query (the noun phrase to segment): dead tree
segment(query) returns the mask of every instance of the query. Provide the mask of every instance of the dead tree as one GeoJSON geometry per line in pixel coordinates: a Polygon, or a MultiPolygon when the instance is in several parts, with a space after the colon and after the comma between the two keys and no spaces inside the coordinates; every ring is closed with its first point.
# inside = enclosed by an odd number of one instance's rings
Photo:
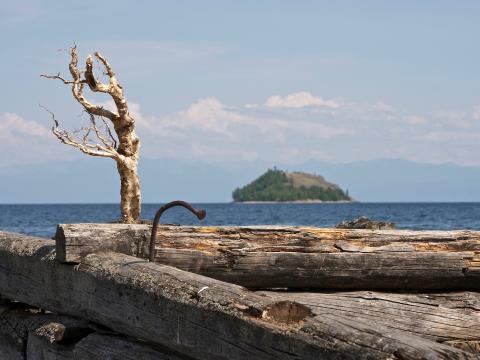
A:
{"type": "Polygon", "coordinates": [[[87,155],[112,158],[116,161],[121,183],[121,211],[122,221],[126,223],[135,223],[139,221],[141,208],[141,197],[140,184],[138,176],[138,165],[140,141],[135,132],[135,121],[129,112],[123,88],[117,81],[115,74],[107,61],[98,51],[93,55],[104,67],[109,80],[108,84],[103,83],[94,76],[93,69],[93,58],[90,54],[86,59],[86,69],[82,72],[77,68],[78,60],[76,46],[72,46],[70,53],[71,57],[69,68],[72,80],[68,80],[59,75],[41,75],[42,77],[61,80],[65,85],[70,85],[73,96],[83,107],[90,117],[90,126],[71,132],[59,129],[59,124],[52,112],[51,115],[54,122],[52,129],[53,134],[63,143],[75,147],[87,155]],[[85,85],[89,87],[91,91],[105,93],[113,99],[116,108],[116,112],[91,103],[83,96],[85,85]],[[114,134],[108,124],[113,124],[114,134]],[[101,119],[101,123],[97,122],[97,118],[101,119]]]}

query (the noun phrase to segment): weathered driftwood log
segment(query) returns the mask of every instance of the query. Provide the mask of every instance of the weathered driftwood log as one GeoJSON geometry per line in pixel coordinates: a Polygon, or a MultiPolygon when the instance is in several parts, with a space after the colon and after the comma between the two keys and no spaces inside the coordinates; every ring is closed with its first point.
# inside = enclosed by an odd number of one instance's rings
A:
{"type": "MultiPolygon", "coordinates": [[[[331,289],[388,289],[415,290],[480,289],[480,232],[468,231],[423,231],[389,230],[383,231],[311,228],[303,227],[203,227],[161,226],[158,231],[155,260],[157,262],[250,288],[272,288],[277,287],[331,289]]],[[[151,229],[148,225],[100,224],[71,224],[59,226],[56,234],[57,258],[64,262],[79,262],[87,254],[102,251],[113,251],[144,258],[148,257],[148,245],[151,229]]]]}
{"type": "Polygon", "coordinates": [[[157,349],[153,347],[145,345],[138,341],[131,341],[121,336],[109,335],[95,333],[88,336],[75,345],[74,350],[74,360],[102,360],[106,359],[117,360],[185,360],[193,359],[191,357],[183,356],[177,354],[167,349],[157,349]]]}
{"type": "Polygon", "coordinates": [[[308,306],[316,316],[339,318],[347,317],[355,322],[368,324],[375,323],[390,329],[403,331],[439,342],[455,342],[464,344],[470,342],[480,341],[480,292],[422,293],[411,294],[405,293],[392,293],[365,291],[357,291],[353,292],[317,293],[295,292],[257,292],[263,294],[271,295],[308,306]]]}
{"type": "Polygon", "coordinates": [[[31,308],[19,303],[8,304],[0,305],[0,359],[12,360],[21,359],[35,360],[58,359],[73,359],[73,343],[93,332],[87,321],[66,316],[53,314],[41,314],[38,309],[31,308]]]}
{"type": "MultiPolygon", "coordinates": [[[[163,265],[153,264],[124,254],[102,253],[87,255],[79,265],[61,264],[55,261],[54,242],[16,234],[0,233],[0,293],[9,298],[14,298],[46,309],[77,316],[99,323],[119,332],[154,343],[159,344],[197,359],[343,359],[474,359],[475,354],[403,331],[386,326],[374,320],[360,323],[347,313],[326,316],[312,307],[289,300],[275,293],[254,293],[241,287],[163,265]]],[[[406,310],[405,315],[421,321],[415,311],[409,314],[406,310]]],[[[445,333],[449,332],[451,325],[445,324],[445,333]]],[[[379,318],[384,314],[377,308],[379,318]]]]}
{"type": "Polygon", "coordinates": [[[55,342],[51,343],[34,332],[29,334],[28,339],[26,353],[25,357],[21,359],[30,360],[74,360],[74,352],[75,344],[70,343],[64,344],[60,344],[55,342]]]}
{"type": "Polygon", "coordinates": [[[98,327],[86,321],[62,315],[52,314],[42,314],[37,310],[20,303],[12,303],[10,304],[0,305],[0,359],[5,360],[101,360],[109,359],[114,360],[135,360],[139,359],[146,360],[162,359],[169,360],[187,360],[191,357],[181,356],[167,349],[149,346],[143,342],[136,340],[128,339],[123,336],[102,329],[97,333],[98,327]]]}
{"type": "MultiPolygon", "coordinates": [[[[26,341],[18,333],[13,326],[0,320],[0,359],[20,360],[24,360],[24,354],[26,345],[26,341]]],[[[0,314],[5,311],[10,310],[2,306],[0,309],[0,314]]]]}
{"type": "Polygon", "coordinates": [[[68,343],[56,342],[52,343],[35,332],[29,334],[26,355],[25,360],[106,360],[104,359],[115,360],[188,360],[192,358],[180,356],[170,351],[163,349],[156,349],[139,341],[132,341],[122,336],[94,333],[89,335],[77,342],[66,342],[68,343]]]}

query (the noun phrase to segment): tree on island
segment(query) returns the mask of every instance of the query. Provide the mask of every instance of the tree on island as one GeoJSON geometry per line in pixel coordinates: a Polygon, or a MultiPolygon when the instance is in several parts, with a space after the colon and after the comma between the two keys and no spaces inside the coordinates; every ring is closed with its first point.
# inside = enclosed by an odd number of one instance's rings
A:
{"type": "Polygon", "coordinates": [[[135,132],[135,121],[129,112],[122,85],[118,84],[116,76],[107,60],[98,51],[93,55],[105,67],[105,74],[110,79],[108,84],[102,83],[93,74],[93,58],[90,54],[86,59],[86,66],[83,73],[77,68],[78,60],[76,45],[70,49],[71,58],[69,68],[73,80],[68,80],[59,75],[41,75],[42,77],[61,80],[65,85],[70,85],[73,96],[83,107],[90,118],[90,125],[77,131],[70,132],[59,128],[59,124],[53,113],[49,111],[54,123],[52,130],[53,134],[63,143],[75,147],[87,155],[111,158],[116,161],[117,168],[121,182],[121,221],[127,223],[136,223],[140,221],[141,203],[141,196],[140,183],[138,175],[138,167],[140,140],[135,132]],[[113,100],[116,108],[115,112],[89,102],[83,94],[86,84],[92,92],[99,92],[108,94],[113,100]],[[113,125],[113,131],[109,125],[113,125]]]}

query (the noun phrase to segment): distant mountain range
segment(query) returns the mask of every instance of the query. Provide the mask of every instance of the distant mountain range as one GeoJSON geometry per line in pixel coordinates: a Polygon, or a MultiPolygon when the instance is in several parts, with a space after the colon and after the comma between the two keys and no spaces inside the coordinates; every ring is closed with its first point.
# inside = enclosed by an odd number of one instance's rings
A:
{"type": "MultiPolygon", "coordinates": [[[[281,164],[274,165],[293,171],[302,171],[319,174],[348,191],[357,201],[383,202],[480,201],[480,168],[459,166],[451,164],[433,165],[395,159],[384,159],[344,164],[334,164],[312,161],[296,166],[281,164]]],[[[109,159],[85,158],[78,161],[46,163],[28,166],[4,167],[0,168],[0,203],[97,203],[118,202],[119,182],[114,162],[109,159]]],[[[155,160],[143,158],[140,163],[140,173],[143,190],[143,201],[157,203],[178,199],[182,199],[194,202],[231,202],[231,191],[248,183],[274,164],[258,163],[234,163],[223,166],[197,162],[166,159],[155,160]]]]}

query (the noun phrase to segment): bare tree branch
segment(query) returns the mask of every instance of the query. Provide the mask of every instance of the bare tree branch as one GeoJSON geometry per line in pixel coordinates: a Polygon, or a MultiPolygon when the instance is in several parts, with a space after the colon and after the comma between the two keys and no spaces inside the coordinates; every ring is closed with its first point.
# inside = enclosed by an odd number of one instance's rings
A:
{"type": "Polygon", "coordinates": [[[104,108],[104,107],[95,105],[86,100],[83,95],[84,85],[88,81],[85,79],[81,80],[81,74],[77,67],[78,61],[78,57],[77,53],[76,46],[72,46],[70,54],[71,56],[71,60],[69,64],[69,70],[73,80],[68,80],[63,77],[59,73],[56,75],[52,75],[42,74],[41,77],[52,79],[57,79],[61,81],[67,85],[72,85],[72,93],[74,97],[84,108],[87,112],[95,115],[104,117],[110,119],[112,122],[118,119],[118,115],[104,108]]]}
{"type": "Polygon", "coordinates": [[[116,81],[115,74],[110,65],[103,55],[102,56],[99,52],[95,52],[94,54],[97,58],[104,66],[106,70],[107,74],[111,79],[114,78],[115,78],[116,81]]]}
{"type": "Polygon", "coordinates": [[[109,83],[108,85],[101,82],[96,79],[93,73],[93,58],[91,55],[87,57],[86,61],[85,78],[87,84],[92,91],[107,93],[111,96],[117,108],[119,118],[128,126],[132,125],[135,121],[129,115],[128,110],[128,106],[124,96],[123,88],[118,82],[112,68],[103,55],[98,52],[95,52],[95,57],[105,66],[106,73],[109,77],[109,83]]]}
{"type": "MultiPolygon", "coordinates": [[[[91,128],[95,133],[96,137],[111,151],[115,151],[115,147],[113,142],[109,141],[109,140],[106,135],[101,132],[97,126],[95,116],[91,115],[90,116],[91,124],[92,124],[91,128]]],[[[104,123],[106,124],[105,120],[104,123]]]]}
{"type": "Polygon", "coordinates": [[[71,85],[72,95],[90,116],[90,127],[71,132],[60,129],[59,124],[53,113],[46,109],[50,114],[54,123],[52,130],[53,134],[63,143],[77,148],[84,153],[88,155],[113,158],[116,162],[121,184],[121,203],[122,221],[127,222],[138,222],[140,217],[141,201],[140,182],[138,176],[138,162],[140,146],[140,140],[135,132],[135,119],[130,115],[123,88],[117,81],[114,71],[104,56],[97,52],[93,56],[89,55],[86,60],[85,71],[81,72],[78,68],[78,58],[75,44],[70,50],[69,70],[73,80],[66,79],[59,73],[55,75],[40,75],[45,78],[60,80],[66,85],[71,85]],[[86,84],[92,92],[101,92],[109,94],[116,106],[116,112],[108,110],[103,107],[92,103],[85,99],[84,91],[86,84]],[[103,83],[95,77],[93,70],[93,63],[94,57],[98,62],[99,66],[103,66],[105,70],[104,74],[110,78],[108,84],[103,83]],[[100,117],[105,127],[97,124],[96,116],[100,117]],[[109,127],[113,123],[113,130],[109,127]]]}
{"type": "MultiPolygon", "coordinates": [[[[111,90],[111,86],[102,83],[96,79],[93,73],[93,58],[90,54],[86,59],[85,78],[86,82],[89,86],[92,91],[97,92],[109,93],[110,95],[111,90]]],[[[108,75],[108,71],[107,69],[107,73],[108,75]]],[[[111,76],[110,79],[112,78],[111,76]]]]}
{"type": "Polygon", "coordinates": [[[84,98],[83,94],[84,84],[80,83],[79,85],[75,84],[72,87],[72,91],[73,95],[78,102],[84,107],[87,112],[98,116],[105,117],[111,120],[112,122],[118,119],[118,115],[108,110],[101,106],[94,105],[84,98]]]}
{"type": "Polygon", "coordinates": [[[82,84],[86,82],[85,80],[74,81],[70,80],[66,80],[66,79],[62,77],[60,73],[56,74],[58,75],[53,75],[41,74],[40,76],[45,78],[52,79],[57,79],[61,81],[65,84],[67,85],[71,84],[75,84],[79,83],[82,84]]]}
{"type": "MultiPolygon", "coordinates": [[[[87,129],[86,130],[86,131],[83,137],[83,143],[86,144],[88,143],[88,138],[91,131],[91,129],[89,128],[87,129]]],[[[58,129],[58,126],[57,127],[58,129]]]]}
{"type": "Polygon", "coordinates": [[[117,148],[117,141],[115,137],[114,137],[110,127],[106,121],[102,116],[101,119],[103,121],[105,128],[105,130],[111,139],[112,140],[112,144],[115,149],[117,148]]]}
{"type": "Polygon", "coordinates": [[[94,156],[114,158],[118,157],[118,153],[113,149],[109,147],[104,147],[97,144],[90,144],[88,137],[92,129],[91,128],[87,128],[82,140],[78,140],[73,137],[68,131],[59,129],[59,123],[55,116],[53,112],[44,107],[40,105],[43,109],[49,113],[54,123],[52,127],[52,133],[63,143],[74,147],[78,149],[82,152],[88,155],[94,156]]]}

